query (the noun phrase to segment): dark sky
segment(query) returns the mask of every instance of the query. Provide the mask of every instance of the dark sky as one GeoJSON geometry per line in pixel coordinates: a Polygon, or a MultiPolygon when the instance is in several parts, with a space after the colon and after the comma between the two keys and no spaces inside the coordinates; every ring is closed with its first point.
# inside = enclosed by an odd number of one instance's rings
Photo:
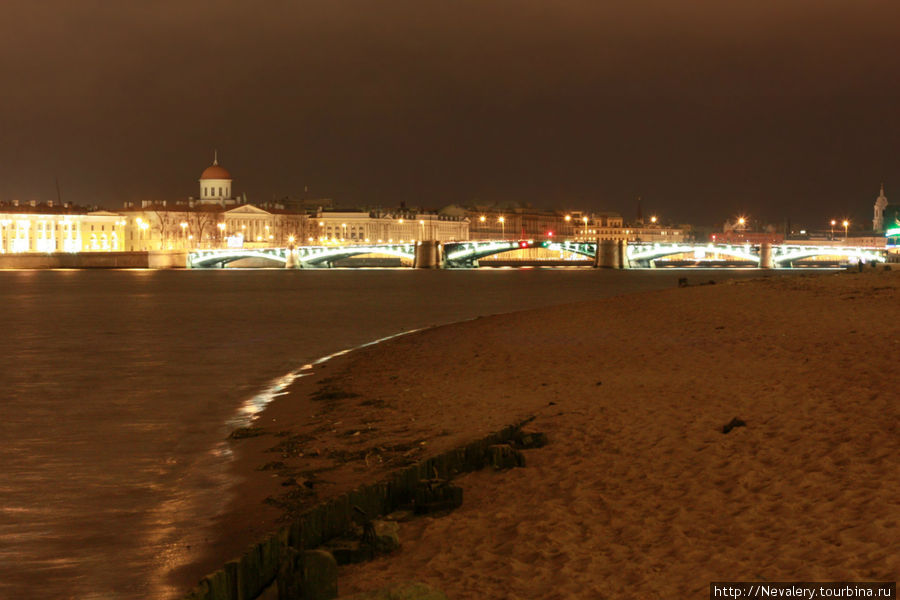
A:
{"type": "Polygon", "coordinates": [[[341,205],[423,205],[519,200],[537,206],[619,211],[631,218],[640,195],[646,212],[659,212],[666,220],[712,224],[743,212],[766,221],[794,220],[815,227],[836,216],[868,221],[882,180],[890,200],[900,201],[900,3],[896,0],[584,0],[405,0],[219,1],[4,0],[0,22],[0,200],[55,200],[58,176],[64,200],[119,208],[126,200],[183,198],[197,193],[197,180],[215,149],[235,178],[235,190],[258,202],[310,188],[310,195],[332,197],[341,205]]]}

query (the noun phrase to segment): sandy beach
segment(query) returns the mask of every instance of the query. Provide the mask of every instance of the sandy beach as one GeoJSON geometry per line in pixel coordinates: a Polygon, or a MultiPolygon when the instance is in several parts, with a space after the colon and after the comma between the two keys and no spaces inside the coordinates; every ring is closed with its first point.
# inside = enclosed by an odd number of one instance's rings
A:
{"type": "MultiPolygon", "coordinates": [[[[550,445],[526,452],[527,467],[504,472],[480,471],[455,479],[465,492],[463,507],[442,518],[421,517],[401,525],[402,550],[370,563],[340,568],[340,594],[372,589],[394,581],[421,580],[454,598],[705,598],[711,580],[895,580],[900,570],[900,451],[897,362],[900,354],[900,273],[895,271],[807,275],[692,286],[479,319],[402,337],[332,360],[297,382],[262,414],[255,436],[236,441],[236,468],[246,482],[222,523],[222,551],[236,555],[251,541],[311,503],[382,477],[394,468],[476,439],[527,416],[536,417],[530,427],[548,434],[550,445]],[[723,426],[735,417],[747,424],[723,434],[723,426]]],[[[211,556],[208,571],[219,566],[211,556]]]]}

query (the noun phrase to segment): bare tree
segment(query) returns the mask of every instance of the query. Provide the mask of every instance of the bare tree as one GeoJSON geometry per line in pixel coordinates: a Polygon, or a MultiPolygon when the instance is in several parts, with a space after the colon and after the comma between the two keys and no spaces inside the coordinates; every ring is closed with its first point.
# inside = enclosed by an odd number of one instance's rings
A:
{"type": "Polygon", "coordinates": [[[158,204],[154,204],[150,211],[155,217],[154,227],[159,231],[162,250],[168,249],[168,245],[169,239],[172,235],[177,220],[174,214],[164,206],[158,204]]]}
{"type": "Polygon", "coordinates": [[[204,239],[210,240],[217,233],[216,228],[220,211],[217,207],[196,207],[188,213],[187,223],[189,232],[197,246],[203,245],[204,239]]]}

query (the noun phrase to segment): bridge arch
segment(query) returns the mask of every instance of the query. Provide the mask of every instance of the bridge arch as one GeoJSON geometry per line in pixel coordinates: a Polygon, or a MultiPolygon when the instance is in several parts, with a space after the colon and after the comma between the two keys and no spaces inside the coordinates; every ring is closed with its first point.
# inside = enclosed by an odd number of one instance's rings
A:
{"type": "Polygon", "coordinates": [[[886,262],[886,257],[883,251],[872,249],[851,247],[829,246],[816,247],[800,246],[794,247],[786,246],[776,248],[773,260],[776,266],[785,267],[791,266],[795,262],[818,257],[833,257],[837,256],[864,262],[886,262]]]}
{"type": "Polygon", "coordinates": [[[548,241],[542,243],[541,246],[549,250],[567,252],[587,257],[592,259],[596,257],[596,250],[597,246],[596,242],[558,242],[548,241]]]}
{"type": "Polygon", "coordinates": [[[488,241],[478,241],[448,242],[443,244],[445,266],[456,267],[473,267],[477,260],[510,252],[532,248],[554,250],[563,250],[588,256],[593,258],[596,244],[586,243],[579,244],[567,242],[563,243],[549,242],[536,243],[531,240],[492,240],[488,241]]]}
{"type": "Polygon", "coordinates": [[[302,265],[313,267],[338,261],[346,258],[371,254],[385,255],[411,261],[415,261],[415,246],[411,243],[401,245],[356,246],[334,247],[323,246],[311,247],[304,247],[300,249],[299,259],[302,265]]]}
{"type": "Polygon", "coordinates": [[[718,245],[710,244],[704,245],[675,243],[671,244],[660,244],[629,244],[626,251],[626,256],[630,264],[637,266],[649,266],[659,259],[680,254],[688,254],[699,260],[707,259],[711,255],[723,256],[758,263],[759,259],[757,248],[747,245],[740,246],[730,245],[718,245]]]}
{"type": "Polygon", "coordinates": [[[242,249],[212,250],[200,250],[189,253],[188,258],[188,268],[211,268],[217,265],[224,266],[229,263],[244,259],[255,258],[266,260],[284,266],[287,261],[287,249],[242,249]]]}

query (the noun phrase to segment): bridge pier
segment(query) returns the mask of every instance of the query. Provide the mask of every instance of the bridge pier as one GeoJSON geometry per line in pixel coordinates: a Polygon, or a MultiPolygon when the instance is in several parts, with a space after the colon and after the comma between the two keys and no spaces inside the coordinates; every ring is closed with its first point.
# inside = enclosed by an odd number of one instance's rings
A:
{"type": "Polygon", "coordinates": [[[625,268],[626,244],[625,240],[598,240],[594,263],[594,268],[607,268],[620,269],[625,268]]]}
{"type": "Polygon", "coordinates": [[[762,269],[770,269],[774,268],[774,259],[772,245],[768,242],[763,242],[760,244],[759,255],[759,261],[758,266],[762,269]]]}
{"type": "Polygon", "coordinates": [[[441,264],[440,256],[441,252],[440,244],[436,241],[432,240],[425,240],[417,244],[415,248],[415,256],[413,268],[439,268],[441,264]]]}
{"type": "Polygon", "coordinates": [[[296,251],[292,245],[287,251],[285,264],[284,268],[288,269],[295,268],[299,268],[301,263],[297,260],[296,251]]]}

